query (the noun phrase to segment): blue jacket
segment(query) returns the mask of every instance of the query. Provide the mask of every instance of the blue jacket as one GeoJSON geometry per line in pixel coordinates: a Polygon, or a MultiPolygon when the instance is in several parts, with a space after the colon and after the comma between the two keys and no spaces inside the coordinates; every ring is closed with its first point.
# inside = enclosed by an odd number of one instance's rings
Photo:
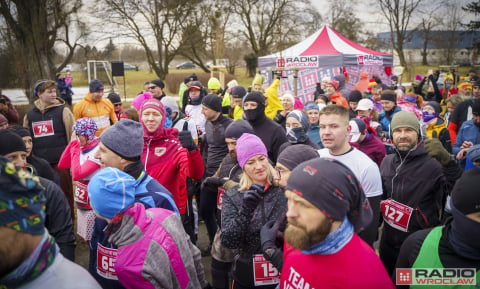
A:
{"type": "Polygon", "coordinates": [[[464,141],[469,141],[473,143],[474,145],[476,144],[480,144],[480,127],[476,126],[474,123],[473,119],[471,120],[465,121],[458,132],[457,137],[452,151],[455,155],[456,154],[460,151],[460,148],[464,141]]]}
{"type": "MultiPolygon", "coordinates": [[[[179,215],[179,213],[172,196],[169,191],[144,171],[143,170],[136,182],[135,203],[142,203],[147,208],[161,208],[173,211],[179,215]]],[[[94,228],[90,242],[90,250],[89,267],[88,269],[91,274],[100,284],[104,288],[124,288],[118,280],[119,279],[109,279],[99,275],[97,269],[97,250],[99,244],[105,248],[116,249],[118,248],[108,241],[108,236],[103,232],[107,225],[106,221],[96,218],[94,228]]],[[[102,262],[103,260],[98,261],[98,262],[102,262]]]]}
{"type": "Polygon", "coordinates": [[[309,138],[312,142],[317,144],[320,148],[324,148],[323,143],[322,145],[321,140],[319,132],[319,126],[318,122],[315,124],[310,124],[310,127],[308,131],[307,130],[307,134],[309,138]]]}
{"type": "Polygon", "coordinates": [[[379,114],[379,121],[382,127],[382,129],[385,133],[385,135],[388,139],[390,136],[390,130],[389,132],[390,126],[391,120],[392,120],[394,115],[398,112],[402,110],[401,109],[399,106],[395,106],[391,115],[387,115],[385,111],[383,109],[379,114]]]}

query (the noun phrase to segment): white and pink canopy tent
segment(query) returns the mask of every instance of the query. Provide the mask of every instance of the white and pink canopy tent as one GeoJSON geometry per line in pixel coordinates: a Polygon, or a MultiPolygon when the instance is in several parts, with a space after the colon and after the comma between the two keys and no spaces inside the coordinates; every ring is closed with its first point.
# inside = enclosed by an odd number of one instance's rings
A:
{"type": "Polygon", "coordinates": [[[366,48],[346,38],[328,26],[324,27],[301,42],[280,52],[258,58],[258,66],[261,71],[270,68],[282,68],[286,69],[293,68],[338,67],[370,65],[393,66],[393,55],[380,52],[366,48]]]}
{"type": "Polygon", "coordinates": [[[280,52],[258,58],[259,72],[265,76],[264,88],[268,86],[273,79],[272,70],[283,70],[279,92],[292,91],[304,102],[312,100],[316,84],[320,82],[323,77],[333,77],[343,72],[347,74],[349,79],[341,92],[346,96],[359,79],[361,72],[366,71],[371,76],[376,75],[386,84],[390,83],[391,66],[393,65],[393,55],[376,51],[366,48],[346,38],[328,26],[324,27],[301,42],[280,52]]]}

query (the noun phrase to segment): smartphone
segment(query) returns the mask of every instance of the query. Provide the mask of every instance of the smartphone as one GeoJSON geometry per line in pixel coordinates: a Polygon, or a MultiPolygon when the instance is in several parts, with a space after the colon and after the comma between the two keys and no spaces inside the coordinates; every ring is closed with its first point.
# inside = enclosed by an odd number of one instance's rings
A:
{"type": "Polygon", "coordinates": [[[433,74],[433,70],[431,69],[429,69],[428,72],[428,74],[433,74]]]}

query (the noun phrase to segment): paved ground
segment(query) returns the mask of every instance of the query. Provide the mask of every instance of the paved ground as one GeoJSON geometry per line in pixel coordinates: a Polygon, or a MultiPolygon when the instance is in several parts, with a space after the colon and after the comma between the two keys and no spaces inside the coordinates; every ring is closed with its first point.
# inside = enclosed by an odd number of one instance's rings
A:
{"type": "MultiPolygon", "coordinates": [[[[89,244],[79,237],[77,235],[77,244],[75,254],[75,262],[88,270],[89,252],[89,244]]],[[[198,245],[201,249],[206,248],[209,242],[207,233],[205,225],[202,223],[199,224],[198,245]]],[[[210,271],[211,257],[209,256],[207,257],[203,257],[202,260],[204,267],[207,280],[211,283],[211,269],[210,271]]]]}

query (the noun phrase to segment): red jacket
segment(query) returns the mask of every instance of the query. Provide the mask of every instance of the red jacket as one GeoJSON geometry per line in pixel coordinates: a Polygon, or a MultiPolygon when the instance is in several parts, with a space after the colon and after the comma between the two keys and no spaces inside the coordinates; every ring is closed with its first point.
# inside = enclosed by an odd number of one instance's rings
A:
{"type": "Polygon", "coordinates": [[[199,180],[203,177],[204,171],[203,162],[199,150],[190,152],[181,147],[180,141],[178,139],[178,130],[174,128],[163,128],[165,119],[163,118],[159,128],[153,133],[149,133],[144,124],[144,144],[142,158],[147,173],[153,178],[170,191],[174,198],[180,214],[184,214],[186,210],[187,199],[186,178],[187,176],[193,179],[199,180]]]}

